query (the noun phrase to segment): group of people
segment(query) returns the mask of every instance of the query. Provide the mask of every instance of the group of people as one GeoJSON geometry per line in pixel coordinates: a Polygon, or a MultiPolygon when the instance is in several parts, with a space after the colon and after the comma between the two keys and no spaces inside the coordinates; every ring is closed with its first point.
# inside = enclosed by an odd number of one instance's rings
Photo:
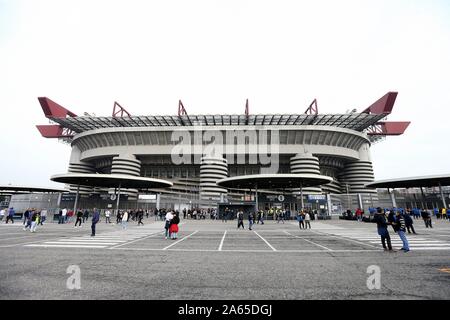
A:
{"type": "Polygon", "coordinates": [[[165,239],[171,238],[170,239],[174,240],[178,238],[179,227],[178,226],[180,222],[179,211],[168,210],[165,216],[165,227],[164,225],[165,231],[165,239]]]}
{"type": "Polygon", "coordinates": [[[16,213],[13,207],[12,207],[8,209],[4,209],[0,210],[0,221],[2,221],[4,217],[5,216],[6,216],[6,220],[5,222],[7,225],[10,220],[13,224],[14,222],[14,216],[16,213]]]}
{"type": "Polygon", "coordinates": [[[311,228],[311,218],[312,214],[310,211],[306,210],[303,210],[299,212],[297,216],[297,220],[299,223],[299,228],[302,229],[306,229],[309,227],[310,230],[311,228]]]}
{"type": "Polygon", "coordinates": [[[415,235],[415,232],[411,216],[408,212],[404,213],[400,210],[393,208],[389,210],[385,210],[379,207],[378,207],[373,219],[377,226],[377,231],[381,238],[382,245],[385,251],[393,252],[390,235],[388,229],[389,225],[392,227],[394,232],[398,234],[401,240],[403,245],[400,250],[406,252],[410,251],[408,240],[406,236],[406,229],[410,234],[411,228],[415,235]]]}
{"type": "Polygon", "coordinates": [[[43,224],[46,219],[47,214],[47,210],[43,210],[39,211],[35,208],[29,208],[24,212],[23,217],[23,225],[24,225],[23,229],[24,231],[28,230],[33,233],[36,232],[36,229],[38,225],[43,225],[43,224]]]}

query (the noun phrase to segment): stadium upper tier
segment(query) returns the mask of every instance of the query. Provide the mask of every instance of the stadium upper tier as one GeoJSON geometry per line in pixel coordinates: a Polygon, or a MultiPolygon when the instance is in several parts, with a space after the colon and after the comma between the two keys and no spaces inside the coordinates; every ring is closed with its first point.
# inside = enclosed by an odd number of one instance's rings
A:
{"type": "Polygon", "coordinates": [[[172,116],[168,115],[158,116],[141,116],[119,117],[99,117],[83,116],[62,118],[56,117],[50,117],[49,119],[77,133],[96,129],[122,127],[162,127],[197,126],[216,126],[231,125],[235,126],[256,125],[272,125],[276,126],[297,125],[310,125],[327,126],[345,128],[361,132],[379,121],[387,115],[381,114],[352,113],[348,114],[319,114],[315,115],[297,114],[269,115],[192,115],[172,116]]]}
{"type": "Polygon", "coordinates": [[[202,126],[206,127],[219,126],[272,126],[276,127],[283,126],[326,126],[347,129],[359,132],[366,132],[372,142],[376,140],[381,136],[396,135],[402,135],[410,123],[406,122],[389,122],[383,121],[392,111],[397,96],[397,92],[389,92],[362,112],[353,111],[345,114],[319,114],[316,99],[303,114],[250,114],[247,100],[245,114],[221,115],[206,114],[202,115],[188,115],[181,102],[179,100],[178,115],[161,115],[133,116],[115,101],[112,116],[108,117],[87,115],[79,116],[46,97],[38,98],[46,117],[55,124],[49,125],[37,125],[38,129],[45,138],[61,138],[71,140],[77,134],[93,130],[110,128],[155,127],[189,127],[202,126]]]}

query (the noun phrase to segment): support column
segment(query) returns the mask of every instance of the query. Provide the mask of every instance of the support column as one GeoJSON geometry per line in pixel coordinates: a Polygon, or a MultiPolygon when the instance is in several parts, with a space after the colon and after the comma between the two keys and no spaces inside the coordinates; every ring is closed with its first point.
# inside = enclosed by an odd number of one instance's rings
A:
{"type": "Polygon", "coordinates": [[[447,205],[445,199],[442,186],[440,182],[439,184],[439,190],[440,192],[443,205],[444,208],[447,209],[447,205]]]}
{"type": "Polygon", "coordinates": [[[117,196],[116,209],[117,210],[116,214],[118,215],[119,209],[120,200],[121,188],[121,184],[119,184],[117,192],[117,196]]]}
{"type": "Polygon", "coordinates": [[[328,192],[326,195],[326,197],[328,210],[328,214],[331,218],[332,212],[332,207],[331,196],[328,192]]]}
{"type": "Polygon", "coordinates": [[[76,215],[78,202],[80,191],[80,185],[77,185],[76,197],[75,199],[73,213],[75,217],[76,215]]]}
{"type": "Polygon", "coordinates": [[[389,187],[388,189],[388,193],[390,194],[393,207],[395,208],[397,207],[394,191],[394,190],[393,188],[391,193],[389,190],[389,187]]]}
{"type": "Polygon", "coordinates": [[[362,198],[360,193],[358,193],[358,204],[360,209],[363,210],[364,210],[364,206],[362,198]]]}

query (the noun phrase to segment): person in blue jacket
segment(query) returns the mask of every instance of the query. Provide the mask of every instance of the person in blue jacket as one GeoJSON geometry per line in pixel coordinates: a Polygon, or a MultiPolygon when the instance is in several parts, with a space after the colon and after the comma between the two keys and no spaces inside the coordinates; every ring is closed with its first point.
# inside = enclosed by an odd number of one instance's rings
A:
{"type": "Polygon", "coordinates": [[[96,230],[96,224],[99,222],[100,218],[100,214],[99,212],[95,207],[94,210],[92,218],[92,222],[91,229],[92,231],[91,236],[95,236],[96,230]]]}

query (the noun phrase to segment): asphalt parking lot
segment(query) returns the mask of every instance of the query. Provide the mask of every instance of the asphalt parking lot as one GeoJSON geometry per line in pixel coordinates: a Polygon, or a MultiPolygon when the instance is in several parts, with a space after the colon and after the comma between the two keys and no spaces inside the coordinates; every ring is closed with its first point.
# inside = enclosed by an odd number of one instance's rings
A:
{"type": "MultiPolygon", "coordinates": [[[[164,238],[162,222],[148,218],[140,228],[131,223],[126,231],[116,225],[99,223],[96,237],[90,237],[90,224],[77,229],[70,225],[46,224],[33,233],[23,231],[21,225],[0,225],[0,299],[35,299],[39,298],[60,299],[284,299],[448,299],[450,292],[450,221],[436,221],[433,229],[425,229],[420,220],[415,221],[417,235],[408,236],[412,251],[388,253],[382,250],[375,225],[371,224],[337,220],[312,222],[312,230],[300,230],[295,222],[277,223],[268,220],[265,225],[255,225],[253,230],[236,230],[236,221],[184,220],[180,225],[179,239],[173,240],[164,238]],[[367,287],[369,266],[379,266],[381,289],[367,287]],[[67,282],[71,274],[66,272],[69,266],[76,266],[80,272],[80,289],[69,288],[67,282]]],[[[401,248],[401,243],[397,235],[391,232],[394,248],[401,248]]]]}

